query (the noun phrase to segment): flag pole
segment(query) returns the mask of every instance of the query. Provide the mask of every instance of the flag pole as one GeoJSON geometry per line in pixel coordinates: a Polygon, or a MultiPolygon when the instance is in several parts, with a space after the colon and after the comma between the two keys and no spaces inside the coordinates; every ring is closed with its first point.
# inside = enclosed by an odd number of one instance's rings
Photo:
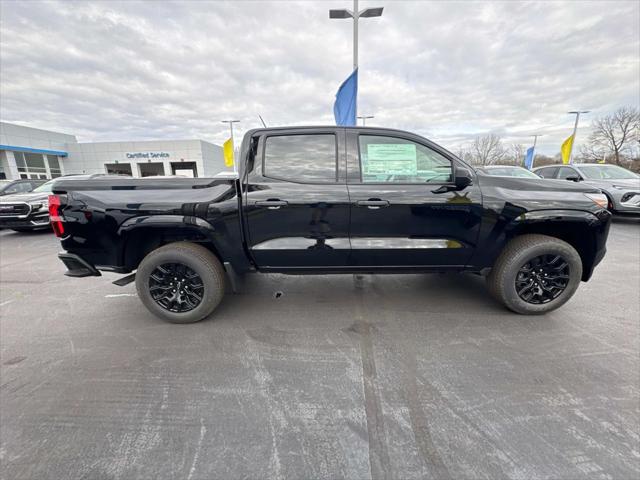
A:
{"type": "Polygon", "coordinates": [[[570,145],[569,154],[569,164],[572,164],[572,160],[573,148],[575,143],[578,124],[581,113],[589,113],[589,111],[570,111],[569,114],[575,114],[576,116],[573,132],[572,136],[572,140],[570,145]]]}
{"type": "MultiPolygon", "coordinates": [[[[241,121],[239,120],[223,120],[222,123],[228,123],[230,128],[230,136],[232,144],[234,151],[234,156],[235,158],[235,145],[234,138],[233,127],[233,123],[238,123],[241,121]]],[[[233,165],[234,173],[238,173],[237,169],[236,160],[234,158],[233,165]]]]}

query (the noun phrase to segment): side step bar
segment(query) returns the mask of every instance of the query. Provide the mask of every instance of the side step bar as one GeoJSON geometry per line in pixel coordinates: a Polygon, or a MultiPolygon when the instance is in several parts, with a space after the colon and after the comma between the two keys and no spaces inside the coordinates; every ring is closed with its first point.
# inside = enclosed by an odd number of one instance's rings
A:
{"type": "Polygon", "coordinates": [[[90,264],[81,257],[77,255],[65,252],[58,254],[59,259],[64,263],[68,270],[65,273],[66,276],[80,278],[80,277],[97,276],[101,276],[101,274],[94,266],[90,264]]]}

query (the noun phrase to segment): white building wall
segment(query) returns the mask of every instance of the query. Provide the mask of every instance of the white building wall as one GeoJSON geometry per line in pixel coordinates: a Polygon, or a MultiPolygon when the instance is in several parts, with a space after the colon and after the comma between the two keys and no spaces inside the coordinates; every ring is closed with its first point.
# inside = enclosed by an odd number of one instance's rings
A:
{"type": "Polygon", "coordinates": [[[224,163],[223,151],[222,147],[205,141],[200,141],[203,155],[203,177],[212,177],[220,172],[229,171],[233,172],[233,167],[226,167],[224,163]]]}
{"type": "Polygon", "coordinates": [[[66,146],[77,142],[77,138],[73,135],[50,131],[2,122],[0,122],[0,145],[15,146],[38,149],[66,151],[66,146]]]}
{"type": "Polygon", "coordinates": [[[168,140],[166,141],[117,142],[80,143],[68,147],[69,156],[65,161],[67,173],[106,173],[105,164],[131,164],[131,172],[134,177],[140,177],[140,164],[155,162],[163,163],[165,175],[172,175],[172,163],[195,162],[197,170],[199,176],[211,176],[225,168],[222,159],[222,150],[219,146],[198,140],[168,140]]]}
{"type": "MultiPolygon", "coordinates": [[[[154,141],[77,143],[76,136],[0,122],[0,145],[67,152],[68,157],[59,157],[60,166],[63,174],[107,174],[106,164],[130,164],[133,177],[140,177],[140,164],[152,162],[162,162],[165,175],[172,175],[172,163],[177,164],[195,162],[198,177],[210,177],[222,171],[233,171],[225,166],[221,146],[199,140],[164,140],[154,141]]],[[[19,178],[14,156],[12,150],[0,150],[1,165],[8,178],[19,178]]]]}

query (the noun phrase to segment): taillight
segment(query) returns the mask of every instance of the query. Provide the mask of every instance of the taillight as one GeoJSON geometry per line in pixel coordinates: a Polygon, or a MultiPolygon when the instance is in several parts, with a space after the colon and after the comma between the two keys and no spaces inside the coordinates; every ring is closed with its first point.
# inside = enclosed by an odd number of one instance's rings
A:
{"type": "Polygon", "coordinates": [[[59,195],[51,194],[53,195],[49,195],[49,213],[51,225],[56,236],[59,237],[63,237],[65,233],[64,224],[63,220],[60,214],[61,209],[62,205],[61,199],[59,195]]]}

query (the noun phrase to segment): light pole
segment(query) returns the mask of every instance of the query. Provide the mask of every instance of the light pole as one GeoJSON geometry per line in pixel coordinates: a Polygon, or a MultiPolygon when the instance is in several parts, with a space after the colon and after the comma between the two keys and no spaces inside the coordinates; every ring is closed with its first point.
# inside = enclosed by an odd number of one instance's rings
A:
{"type": "MultiPolygon", "coordinates": [[[[230,137],[235,151],[235,146],[233,130],[233,124],[238,122],[239,124],[240,120],[224,120],[220,122],[223,123],[228,123],[230,128],[230,137]]],[[[235,158],[233,162],[234,172],[237,172],[237,168],[235,158]]]]}
{"type": "MultiPolygon", "coordinates": [[[[358,67],[358,22],[360,18],[378,17],[382,15],[383,7],[368,8],[361,10],[358,9],[358,0],[353,0],[353,10],[343,9],[331,9],[329,12],[330,19],[340,19],[353,18],[353,70],[355,71],[358,67]]],[[[356,113],[357,111],[357,97],[356,99],[356,113]]]]}
{"type": "Polygon", "coordinates": [[[366,126],[366,119],[369,119],[376,118],[372,115],[366,115],[362,116],[357,116],[358,119],[362,119],[363,123],[363,124],[361,125],[366,126]]]}
{"type": "Polygon", "coordinates": [[[576,116],[573,133],[572,135],[573,139],[571,143],[569,155],[569,164],[573,163],[572,162],[572,154],[574,145],[576,140],[576,136],[578,124],[579,122],[580,114],[584,113],[588,113],[591,111],[571,111],[567,113],[570,114],[575,114],[576,116]]]}

